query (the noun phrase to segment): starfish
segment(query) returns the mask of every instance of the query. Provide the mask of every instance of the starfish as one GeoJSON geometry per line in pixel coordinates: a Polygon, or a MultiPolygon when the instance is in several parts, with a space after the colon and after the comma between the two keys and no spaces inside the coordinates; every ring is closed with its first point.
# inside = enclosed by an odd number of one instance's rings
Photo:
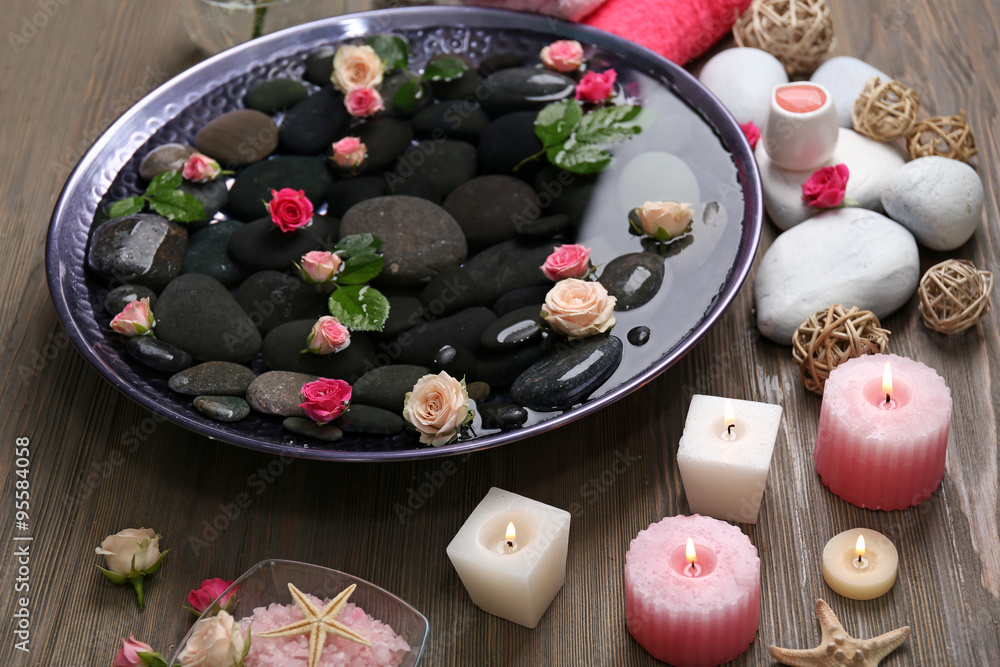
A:
{"type": "Polygon", "coordinates": [[[906,626],[870,639],[856,639],[849,636],[827,603],[819,598],[815,605],[822,632],[822,642],[817,648],[803,650],[780,648],[772,645],[768,648],[772,657],[782,663],[795,667],[834,667],[845,665],[856,667],[877,667],[886,656],[900,646],[910,636],[910,627],[906,626]]]}
{"type": "Polygon", "coordinates": [[[344,625],[335,620],[343,609],[357,585],[352,584],[320,609],[290,582],[288,587],[295,603],[304,615],[303,619],[283,627],[255,634],[259,637],[289,637],[309,633],[309,667],[317,667],[328,633],[367,646],[371,646],[370,642],[344,625]]]}

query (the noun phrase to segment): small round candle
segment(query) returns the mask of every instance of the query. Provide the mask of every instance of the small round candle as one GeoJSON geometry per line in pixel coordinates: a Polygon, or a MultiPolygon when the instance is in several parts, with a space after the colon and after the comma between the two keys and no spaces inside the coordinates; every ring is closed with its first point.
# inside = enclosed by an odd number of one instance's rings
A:
{"type": "Polygon", "coordinates": [[[705,667],[730,661],[745,652],[756,636],[760,622],[760,563],[755,547],[738,527],[712,518],[695,515],[668,517],[640,532],[630,545],[625,564],[625,611],[628,631],[654,658],[678,667],[705,667]]]}
{"type": "Polygon", "coordinates": [[[896,581],[898,562],[897,549],[885,535],[869,529],[852,529],[841,533],[830,539],[824,548],[822,561],[823,575],[828,586],[842,596],[857,600],[868,600],[882,596],[890,590],[896,581]]]}
{"type": "Polygon", "coordinates": [[[806,113],[818,110],[823,106],[827,98],[824,89],[814,84],[804,83],[799,83],[776,87],[774,92],[775,102],[784,110],[796,113],[806,113]]]}
{"type": "Polygon", "coordinates": [[[825,384],[814,456],[817,471],[828,488],[845,501],[864,508],[886,510],[904,509],[926,500],[939,486],[944,473],[952,404],[950,392],[943,379],[932,369],[916,361],[894,355],[870,355],[847,360],[831,373],[825,384]]]}

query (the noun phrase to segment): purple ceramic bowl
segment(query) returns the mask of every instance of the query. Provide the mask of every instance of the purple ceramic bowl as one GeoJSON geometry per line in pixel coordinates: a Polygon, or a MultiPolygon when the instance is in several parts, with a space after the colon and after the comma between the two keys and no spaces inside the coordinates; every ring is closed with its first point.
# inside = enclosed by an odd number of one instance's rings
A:
{"type": "Polygon", "coordinates": [[[313,459],[360,461],[413,459],[471,452],[530,437],[594,412],[642,386],[682,357],[720,317],[747,278],[758,246],[763,217],[761,184],[753,153],[737,123],[716,98],[684,69],[631,42],[592,28],[527,14],[470,8],[428,7],[380,11],[332,18],[275,33],[218,54],[165,83],[130,109],[96,141],[72,173],[54,210],[47,239],[47,277],[55,308],[69,336],[88,361],[112,384],[150,410],[179,425],[215,439],[256,450],[313,459]],[[284,431],[280,418],[256,414],[236,423],[214,422],[194,409],[191,398],[169,390],[166,375],[140,365],[125,352],[123,338],[109,329],[110,316],[102,309],[108,283],[84,267],[89,235],[99,205],[141,192],[138,163],[153,147],[170,142],[190,143],[206,121],[240,107],[246,91],[256,83],[277,76],[303,77],[305,56],[316,49],[388,31],[406,37],[412,50],[411,69],[418,69],[435,53],[463,54],[475,62],[488,55],[516,53],[535,63],[540,47],[556,39],[576,39],[585,45],[592,69],[616,68],[624,91],[641,100],[643,133],[614,149],[615,161],[601,176],[576,240],[592,247],[594,263],[605,263],[619,254],[640,251],[639,240],[627,233],[626,211],[646,199],[698,200],[692,245],[668,260],[665,285],[648,305],[617,314],[616,334],[626,345],[622,364],[590,397],[567,410],[530,414],[525,427],[507,432],[484,429],[480,420],[456,442],[437,448],[423,447],[411,433],[381,436],[349,434],[336,443],[325,443],[284,431]],[[626,341],[626,332],[641,324],[652,330],[649,342],[639,348],[626,341]]]}

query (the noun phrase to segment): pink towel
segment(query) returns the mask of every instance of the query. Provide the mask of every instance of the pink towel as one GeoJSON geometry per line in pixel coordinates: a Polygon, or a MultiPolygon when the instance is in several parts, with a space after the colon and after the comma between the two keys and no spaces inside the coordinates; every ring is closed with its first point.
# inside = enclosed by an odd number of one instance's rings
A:
{"type": "Polygon", "coordinates": [[[646,47],[682,66],[702,54],[731,30],[738,15],[748,8],[752,0],[607,0],[582,22],[623,37],[646,47]]]}
{"type": "Polygon", "coordinates": [[[579,21],[602,4],[606,0],[466,0],[466,4],[480,6],[528,12],[560,17],[572,21],[579,21]]]}

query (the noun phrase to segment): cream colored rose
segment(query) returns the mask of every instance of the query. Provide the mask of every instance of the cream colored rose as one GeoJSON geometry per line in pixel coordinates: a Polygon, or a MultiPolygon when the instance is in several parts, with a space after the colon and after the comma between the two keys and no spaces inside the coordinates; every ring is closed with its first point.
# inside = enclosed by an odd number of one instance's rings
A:
{"type": "Polygon", "coordinates": [[[599,283],[577,279],[566,279],[558,282],[547,293],[541,314],[551,328],[557,332],[576,338],[581,338],[610,330],[616,323],[613,313],[617,298],[609,295],[604,286],[599,283]]]}
{"type": "Polygon", "coordinates": [[[642,207],[635,209],[635,213],[639,220],[644,233],[660,241],[666,241],[680,236],[688,231],[693,218],[694,210],[690,204],[671,201],[661,201],[659,202],[645,202],[642,207]]]}
{"type": "Polygon", "coordinates": [[[225,611],[220,611],[217,615],[201,619],[194,626],[189,637],[177,659],[180,667],[234,667],[241,664],[245,645],[245,639],[239,626],[231,615],[225,611]]]}
{"type": "Polygon", "coordinates": [[[116,534],[106,537],[95,551],[99,555],[104,555],[107,563],[107,569],[113,573],[121,576],[130,577],[149,568],[156,563],[160,556],[158,544],[160,537],[151,529],[125,529],[116,534]]]}
{"type": "Polygon", "coordinates": [[[355,88],[364,87],[374,88],[382,83],[384,71],[384,64],[373,48],[368,45],[357,46],[346,45],[339,48],[335,54],[333,62],[333,71],[331,79],[335,87],[345,94],[355,88]]]}
{"type": "Polygon", "coordinates": [[[465,384],[443,371],[437,375],[428,374],[419,379],[411,392],[406,394],[404,403],[403,416],[419,433],[421,443],[437,446],[446,444],[458,436],[462,426],[468,419],[468,409],[469,399],[465,384]]]}

